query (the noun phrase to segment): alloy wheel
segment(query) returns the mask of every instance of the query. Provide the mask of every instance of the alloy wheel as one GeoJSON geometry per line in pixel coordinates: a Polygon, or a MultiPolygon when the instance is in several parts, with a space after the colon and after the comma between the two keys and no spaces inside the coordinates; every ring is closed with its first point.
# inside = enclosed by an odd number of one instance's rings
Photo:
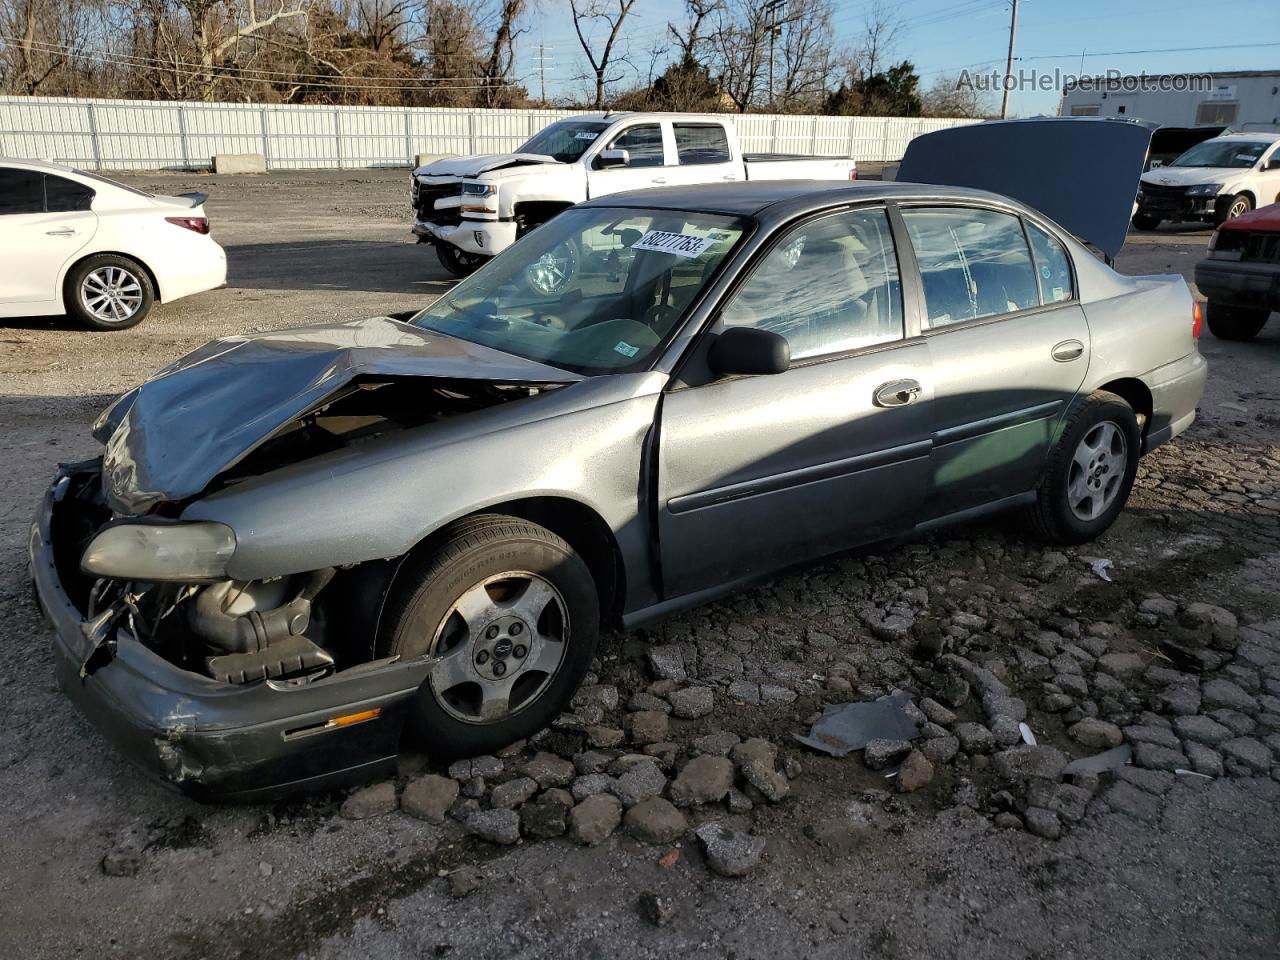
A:
{"type": "Polygon", "coordinates": [[[1115,501],[1122,486],[1128,463],[1126,436],[1120,427],[1112,421],[1102,421],[1088,430],[1076,448],[1068,473],[1067,492],[1070,509],[1078,519],[1088,522],[1100,517],[1115,501]]]}
{"type": "Polygon", "coordinates": [[[1240,197],[1234,201],[1228,211],[1227,218],[1233,219],[1249,212],[1250,206],[1249,201],[1245,197],[1240,197]]]}
{"type": "Polygon", "coordinates": [[[569,638],[568,606],[558,589],[543,577],[529,572],[513,571],[488,578],[464,591],[450,607],[434,637],[430,654],[434,661],[427,679],[441,707],[458,720],[476,725],[503,721],[534,702],[549,685],[564,660],[569,638]]]}
{"type": "Polygon", "coordinates": [[[83,306],[95,319],[105,324],[122,323],[133,317],[141,307],[143,300],[143,289],[140,279],[128,270],[119,266],[104,266],[87,273],[81,284],[80,295],[83,306]]]}
{"type": "Polygon", "coordinates": [[[526,277],[533,288],[543,295],[554,295],[564,291],[576,277],[578,267],[576,251],[571,243],[564,242],[543,254],[526,269],[526,277]]]}

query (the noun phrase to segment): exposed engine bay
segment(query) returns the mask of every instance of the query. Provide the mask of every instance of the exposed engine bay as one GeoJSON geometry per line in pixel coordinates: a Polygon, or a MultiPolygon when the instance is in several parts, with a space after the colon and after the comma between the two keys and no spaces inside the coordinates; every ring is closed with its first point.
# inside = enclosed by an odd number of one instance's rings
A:
{"type": "MultiPolygon", "coordinates": [[[[137,520],[114,513],[104,493],[101,458],[71,466],[56,499],[51,524],[57,567],[68,596],[85,617],[84,631],[93,643],[93,652],[81,667],[82,676],[91,673],[99,657],[108,656],[119,628],[174,665],[230,685],[266,680],[305,683],[376,658],[378,614],[400,561],[377,560],[342,568],[331,567],[269,579],[181,583],[132,581],[86,574],[80,561],[90,543],[107,527],[137,520]]],[[[350,381],[319,406],[283,426],[211,481],[203,495],[330,452],[512,400],[530,397],[553,386],[401,378],[350,381]]],[[[187,501],[157,503],[150,518],[177,518],[187,501]]]]}

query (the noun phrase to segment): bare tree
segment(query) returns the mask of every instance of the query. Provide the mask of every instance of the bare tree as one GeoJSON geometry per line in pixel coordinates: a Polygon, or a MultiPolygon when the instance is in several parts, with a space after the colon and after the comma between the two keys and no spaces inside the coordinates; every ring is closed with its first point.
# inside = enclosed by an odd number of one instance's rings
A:
{"type": "Polygon", "coordinates": [[[771,23],[771,16],[762,5],[749,0],[726,0],[715,10],[715,20],[708,38],[711,57],[725,95],[729,97],[739,112],[745,112],[755,104],[766,84],[768,33],[771,23]]]}
{"type": "Polygon", "coordinates": [[[902,20],[885,0],[876,0],[865,14],[863,33],[854,51],[855,69],[864,77],[882,72],[897,43],[902,30],[902,20]]]}
{"type": "Polygon", "coordinates": [[[813,109],[825,93],[832,70],[833,51],[832,0],[791,0],[785,19],[778,21],[781,33],[772,49],[774,60],[772,72],[776,77],[770,109],[780,109],[784,112],[813,109]]]}
{"type": "Polygon", "coordinates": [[[576,34],[594,75],[594,108],[599,109],[604,107],[605,94],[606,74],[610,64],[625,60],[625,54],[619,55],[616,46],[621,28],[637,0],[569,0],[576,34]],[[602,48],[595,51],[583,28],[584,21],[589,24],[603,20],[603,26],[608,28],[607,37],[602,48]]]}
{"type": "Polygon", "coordinates": [[[958,117],[975,118],[989,116],[994,112],[972,85],[961,85],[958,75],[940,76],[922,97],[922,115],[940,117],[958,117]]]}
{"type": "Polygon", "coordinates": [[[683,61],[693,60],[706,41],[702,33],[703,25],[721,6],[723,0],[686,0],[686,8],[688,20],[683,32],[673,24],[668,23],[668,32],[675,41],[679,49],[679,55],[676,59],[683,61]]]}

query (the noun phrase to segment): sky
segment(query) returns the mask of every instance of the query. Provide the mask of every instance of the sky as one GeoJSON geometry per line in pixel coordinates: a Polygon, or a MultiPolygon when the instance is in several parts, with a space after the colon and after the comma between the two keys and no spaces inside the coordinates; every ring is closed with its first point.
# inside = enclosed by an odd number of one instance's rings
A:
{"type": "MultiPolygon", "coordinates": [[[[1280,69],[1280,0],[1019,0],[1015,68],[1082,72],[1091,75],[1113,70],[1154,73],[1280,69]]],[[[942,76],[1004,68],[1009,32],[1010,0],[902,0],[892,6],[902,23],[892,54],[895,62],[906,58],[914,64],[925,89],[942,76]]],[[[568,0],[541,0],[529,33],[520,38],[516,71],[534,97],[539,91],[539,43],[544,61],[547,96],[554,98],[587,94],[586,63],[573,29],[568,0]]],[[[684,0],[637,0],[622,33],[637,71],[619,89],[647,81],[653,45],[668,45],[666,22],[684,23],[684,0]]],[[[856,47],[873,0],[837,0],[834,22],[839,46],[856,47]]],[[[1011,93],[1010,115],[1021,116],[1057,113],[1059,92],[1028,90],[1011,93]]],[[[999,109],[999,93],[988,95],[991,108],[999,109]]]]}

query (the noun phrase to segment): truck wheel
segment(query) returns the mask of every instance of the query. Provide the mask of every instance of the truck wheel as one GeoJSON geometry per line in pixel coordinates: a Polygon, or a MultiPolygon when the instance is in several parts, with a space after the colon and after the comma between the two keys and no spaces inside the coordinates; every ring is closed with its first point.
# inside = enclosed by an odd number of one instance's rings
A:
{"type": "Polygon", "coordinates": [[[1136,213],[1132,219],[1132,224],[1136,229],[1149,231],[1157,229],[1162,220],[1154,215],[1142,213],[1136,213]]]}
{"type": "Polygon", "coordinates": [[[1228,203],[1219,205],[1215,214],[1214,221],[1215,225],[1220,225],[1228,220],[1234,219],[1253,210],[1253,203],[1249,196],[1243,193],[1232,196],[1228,203]]]}
{"type": "Polygon", "coordinates": [[[437,256],[442,266],[455,277],[460,279],[468,276],[481,266],[488,258],[481,255],[467,253],[453,245],[442,241],[436,243],[437,256]]]}
{"type": "Polygon", "coordinates": [[[384,613],[386,654],[404,658],[429,657],[435,660],[412,705],[407,731],[426,745],[434,756],[470,756],[492,752],[540,730],[564,710],[594,657],[599,629],[599,600],[587,563],[562,538],[540,526],[512,516],[486,515],[459,522],[438,550],[406,563],[384,613]]]}
{"type": "Polygon", "coordinates": [[[67,273],[64,290],[64,302],[68,315],[91,329],[102,331],[121,330],[135,326],[143,320],[153,304],[155,295],[148,272],[132,259],[113,254],[99,254],[87,258],[67,273]]]}
{"type": "Polygon", "coordinates": [[[1136,474],[1141,447],[1141,434],[1134,411],[1124,399],[1107,391],[1097,391],[1081,402],[1071,414],[1051,454],[1034,504],[1029,507],[1025,518],[1033,534],[1051,543],[1069,545],[1084,543],[1102,534],[1114,521],[1126,503],[1136,474]]]}
{"type": "Polygon", "coordinates": [[[1206,317],[1209,330],[1219,339],[1237,341],[1252,340],[1262,329],[1270,316],[1270,311],[1265,309],[1254,309],[1235,307],[1211,301],[1207,304],[1206,317]]]}
{"type": "Polygon", "coordinates": [[[525,268],[525,277],[532,287],[541,294],[551,296],[563,293],[571,286],[578,276],[581,256],[578,244],[573,238],[569,238],[551,249],[525,268]]]}

